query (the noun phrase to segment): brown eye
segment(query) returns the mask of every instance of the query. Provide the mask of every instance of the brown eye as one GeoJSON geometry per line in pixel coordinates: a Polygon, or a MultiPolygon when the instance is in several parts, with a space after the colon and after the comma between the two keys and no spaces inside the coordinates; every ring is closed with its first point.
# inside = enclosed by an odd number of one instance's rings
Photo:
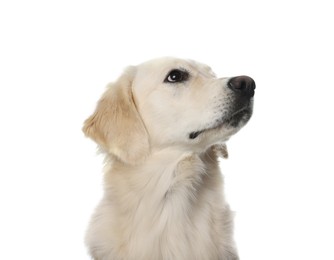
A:
{"type": "Polygon", "coordinates": [[[178,83],[183,82],[187,80],[189,76],[189,73],[185,71],[177,69],[173,69],[175,70],[170,71],[168,75],[166,77],[164,81],[166,83],[178,83]]]}

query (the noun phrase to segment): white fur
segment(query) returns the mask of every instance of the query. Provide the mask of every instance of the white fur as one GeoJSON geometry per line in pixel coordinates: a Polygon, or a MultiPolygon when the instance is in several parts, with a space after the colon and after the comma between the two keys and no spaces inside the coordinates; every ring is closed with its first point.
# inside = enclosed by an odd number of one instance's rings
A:
{"type": "Polygon", "coordinates": [[[241,121],[237,128],[224,122],[234,114],[233,108],[234,94],[226,85],[228,78],[217,79],[208,66],[193,61],[170,58],[164,58],[147,62],[127,69],[117,82],[109,86],[99,103],[95,112],[85,123],[84,132],[98,143],[106,156],[104,195],[93,216],[87,233],[86,242],[92,257],[96,260],[213,260],[233,260],[238,259],[232,236],[232,216],[223,194],[223,183],[216,154],[227,156],[226,147],[219,144],[224,142],[241,128],[249,118],[241,121]],[[164,80],[169,71],[175,68],[181,68],[190,72],[190,78],[185,82],[177,84],[164,83],[164,80]],[[204,130],[196,139],[189,138],[190,132],[204,130]]]}

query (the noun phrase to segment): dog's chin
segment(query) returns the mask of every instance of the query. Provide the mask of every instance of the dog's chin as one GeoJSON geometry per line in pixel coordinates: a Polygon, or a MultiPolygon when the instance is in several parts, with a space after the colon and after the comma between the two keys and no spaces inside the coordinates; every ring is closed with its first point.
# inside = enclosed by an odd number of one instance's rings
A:
{"type": "Polygon", "coordinates": [[[189,135],[189,139],[195,139],[202,134],[207,132],[210,131],[219,131],[228,130],[228,132],[236,132],[244,126],[250,119],[252,115],[252,106],[248,106],[244,108],[237,111],[236,111],[230,115],[221,119],[222,120],[218,122],[213,125],[213,126],[206,129],[195,131],[190,133],[189,135]]]}
{"type": "Polygon", "coordinates": [[[252,115],[252,108],[250,107],[248,107],[237,111],[231,115],[231,116],[224,120],[223,121],[222,125],[225,127],[230,128],[240,128],[244,126],[250,119],[252,115]]]}

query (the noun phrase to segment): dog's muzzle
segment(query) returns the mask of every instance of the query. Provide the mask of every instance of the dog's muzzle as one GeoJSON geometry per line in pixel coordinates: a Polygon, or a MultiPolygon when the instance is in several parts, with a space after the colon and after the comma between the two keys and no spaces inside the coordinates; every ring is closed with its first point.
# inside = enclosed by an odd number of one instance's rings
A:
{"type": "Polygon", "coordinates": [[[228,88],[232,90],[234,94],[234,104],[231,110],[231,117],[226,120],[229,125],[234,127],[238,127],[245,124],[250,118],[252,114],[253,97],[254,97],[256,85],[255,86],[255,81],[251,78],[247,76],[238,76],[230,79],[227,84],[228,88]]]}
{"type": "Polygon", "coordinates": [[[230,113],[227,117],[223,117],[221,122],[211,128],[201,130],[192,132],[189,135],[189,139],[195,139],[201,134],[207,130],[216,128],[222,125],[229,126],[235,128],[239,128],[243,126],[251,118],[252,112],[253,103],[253,99],[255,92],[256,85],[254,80],[250,77],[246,76],[239,76],[228,79],[230,80],[227,83],[227,87],[233,91],[234,95],[233,100],[234,98],[233,104],[230,109],[230,113]]]}

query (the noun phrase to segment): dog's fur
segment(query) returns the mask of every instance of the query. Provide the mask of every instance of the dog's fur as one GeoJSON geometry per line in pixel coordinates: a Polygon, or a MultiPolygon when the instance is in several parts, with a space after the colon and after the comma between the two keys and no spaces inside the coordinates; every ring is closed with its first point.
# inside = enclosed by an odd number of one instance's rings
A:
{"type": "Polygon", "coordinates": [[[127,68],[117,81],[109,86],[98,103],[96,110],[85,122],[83,130],[86,135],[96,141],[106,157],[104,196],[93,216],[86,237],[86,242],[92,257],[97,260],[217,260],[232,260],[238,259],[232,236],[232,216],[222,191],[223,180],[218,165],[217,155],[228,156],[224,143],[248,121],[252,112],[252,98],[246,105],[236,101],[236,94],[226,86],[229,78],[217,78],[208,66],[193,61],[170,58],[162,58],[127,68]],[[171,83],[166,81],[169,72],[177,68],[188,73],[189,78],[179,83],[171,83]]]}

